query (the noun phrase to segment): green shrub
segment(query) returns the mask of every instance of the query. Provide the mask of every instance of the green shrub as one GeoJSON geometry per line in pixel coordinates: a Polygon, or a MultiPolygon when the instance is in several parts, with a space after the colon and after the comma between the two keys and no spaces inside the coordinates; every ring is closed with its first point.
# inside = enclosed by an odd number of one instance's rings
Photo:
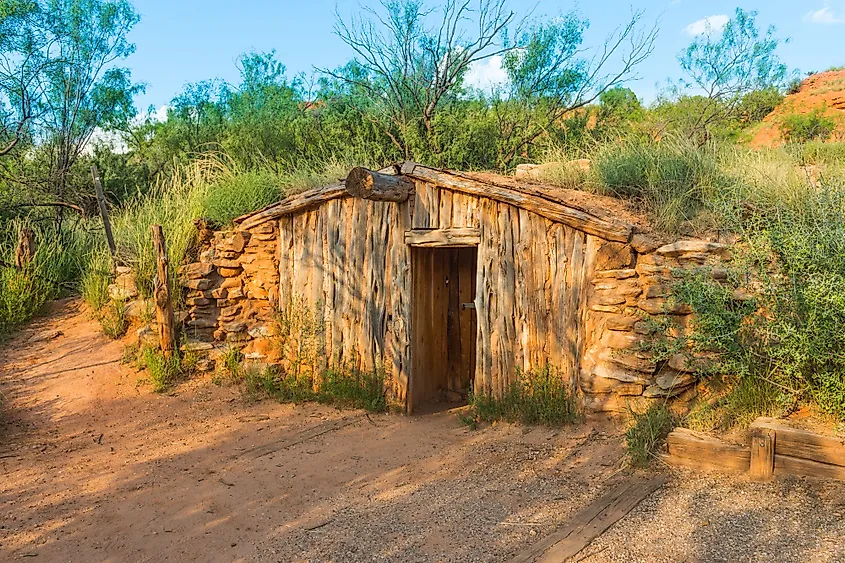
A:
{"type": "Polygon", "coordinates": [[[108,289],[111,280],[110,267],[110,259],[107,253],[93,253],[89,258],[82,276],[80,284],[82,297],[86,301],[93,311],[98,311],[104,307],[110,299],[108,289]]]}
{"type": "Polygon", "coordinates": [[[386,389],[386,377],[383,369],[376,369],[368,372],[356,369],[348,366],[341,365],[335,369],[329,369],[322,376],[319,387],[318,401],[353,408],[358,408],[367,410],[371,412],[381,412],[387,410],[386,389]]]}
{"type": "Polygon", "coordinates": [[[632,423],[626,432],[626,439],[627,451],[633,467],[646,467],[659,454],[668,435],[675,426],[677,421],[673,413],[665,402],[653,403],[647,410],[641,412],[629,411],[632,423]]]}
{"type": "Polygon", "coordinates": [[[784,117],[781,124],[781,130],[784,137],[788,142],[795,143],[802,143],[817,140],[823,141],[829,138],[835,128],[835,124],[834,120],[816,109],[807,114],[792,114],[784,117]]]}
{"type": "Polygon", "coordinates": [[[709,396],[696,403],[684,419],[684,425],[694,430],[706,432],[724,432],[736,427],[745,429],[758,417],[778,417],[787,413],[790,406],[788,399],[776,386],[767,381],[754,376],[740,377],[715,377],[708,382],[709,396]]]}
{"type": "Polygon", "coordinates": [[[579,420],[581,415],[578,405],[577,399],[570,389],[568,381],[559,370],[546,364],[542,369],[529,372],[518,371],[517,380],[505,392],[501,398],[473,393],[470,402],[472,417],[475,421],[491,422],[501,420],[533,425],[538,424],[553,426],[573,423],[579,420]]]}
{"type": "Polygon", "coordinates": [[[732,391],[722,403],[728,413],[724,419],[737,423],[743,420],[740,409],[752,414],[780,411],[799,402],[810,403],[841,419],[845,419],[845,347],[845,233],[845,188],[821,188],[804,193],[803,205],[782,208],[777,214],[759,217],[747,226],[726,281],[717,283],[705,270],[683,274],[673,288],[675,298],[690,305],[694,314],[686,332],[676,337],[680,327],[665,327],[666,341],[661,346],[664,357],[679,352],[704,355],[709,359],[701,370],[702,375],[726,374],[732,391]]]}

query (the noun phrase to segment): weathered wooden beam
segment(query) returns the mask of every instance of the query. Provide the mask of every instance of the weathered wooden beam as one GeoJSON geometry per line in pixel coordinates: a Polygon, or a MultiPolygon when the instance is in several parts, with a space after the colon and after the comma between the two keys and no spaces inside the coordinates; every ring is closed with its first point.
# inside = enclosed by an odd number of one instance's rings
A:
{"type": "Polygon", "coordinates": [[[355,167],[348,175],[345,183],[347,192],[352,196],[367,200],[389,202],[405,202],[414,189],[414,183],[402,176],[377,172],[361,167],[355,167]]]}
{"type": "MultiPolygon", "coordinates": [[[[112,261],[114,261],[116,254],[116,247],[114,238],[108,213],[107,204],[99,173],[96,165],[92,165],[91,170],[93,180],[100,213],[103,223],[112,261]]],[[[113,262],[112,267],[116,266],[113,262]]]]}
{"type": "Polygon", "coordinates": [[[774,471],[776,439],[776,433],[773,429],[757,427],[751,429],[749,438],[750,446],[750,462],[749,475],[752,479],[761,480],[769,480],[773,478],[774,471]]]}
{"type": "Polygon", "coordinates": [[[845,467],[845,439],[822,435],[804,430],[793,428],[770,418],[759,418],[751,425],[752,431],[759,429],[769,429],[775,431],[777,435],[775,447],[775,454],[805,459],[828,464],[837,465],[845,467]]]}
{"type": "Polygon", "coordinates": [[[671,464],[700,469],[709,469],[723,471],[731,471],[748,472],[750,465],[750,452],[748,448],[724,442],[715,438],[701,434],[682,428],[677,428],[667,436],[668,455],[665,460],[671,464]]]}
{"type": "Polygon", "coordinates": [[[349,195],[343,183],[336,183],[331,185],[310,190],[286,198],[280,202],[270,205],[258,211],[236,218],[233,222],[243,230],[248,230],[269,221],[277,219],[285,215],[296,213],[337,198],[345,197],[349,195]]]}
{"type": "Polygon", "coordinates": [[[410,230],[405,232],[405,244],[417,247],[458,247],[477,246],[480,242],[480,229],[474,228],[449,228],[445,229],[422,229],[410,230]]]}
{"type": "Polygon", "coordinates": [[[176,335],[173,308],[169,284],[169,263],[163,231],[161,225],[150,225],[157,263],[157,272],[154,281],[154,297],[156,308],[156,316],[159,334],[160,347],[164,356],[169,359],[176,349],[176,335]]]}
{"type": "Polygon", "coordinates": [[[454,191],[491,199],[525,209],[553,221],[558,222],[609,241],[629,243],[632,235],[632,226],[622,223],[609,221],[595,216],[584,210],[576,208],[555,200],[537,190],[519,189],[483,182],[452,173],[405,161],[401,167],[401,173],[410,177],[442,186],[454,191]]]}
{"type": "Polygon", "coordinates": [[[617,486],[574,515],[571,521],[559,530],[535,544],[516,554],[510,563],[528,563],[536,561],[543,563],[562,562],[577,555],[597,537],[630,512],[646,498],[666,483],[666,477],[662,475],[651,477],[635,477],[617,486]]]}
{"type": "MultiPolygon", "coordinates": [[[[774,455],[774,471],[776,475],[786,475],[807,476],[811,477],[832,479],[845,480],[845,466],[823,463],[806,459],[777,454],[774,455]]],[[[780,438],[780,434],[778,434],[778,441],[780,438]]]]}
{"type": "Polygon", "coordinates": [[[33,231],[28,227],[25,226],[20,229],[18,243],[15,252],[15,266],[17,270],[24,270],[32,261],[35,254],[35,244],[33,231]]]}

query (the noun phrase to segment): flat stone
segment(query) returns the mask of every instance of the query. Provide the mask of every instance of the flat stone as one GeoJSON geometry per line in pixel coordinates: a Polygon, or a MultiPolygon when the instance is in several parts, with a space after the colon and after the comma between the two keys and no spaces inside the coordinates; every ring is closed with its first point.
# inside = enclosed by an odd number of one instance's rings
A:
{"type": "Polygon", "coordinates": [[[116,284],[110,284],[108,287],[108,292],[110,299],[117,301],[128,301],[138,296],[138,292],[134,286],[123,286],[116,284]]]}
{"type": "Polygon", "coordinates": [[[624,243],[604,242],[598,250],[596,254],[596,269],[600,270],[627,269],[633,261],[634,255],[632,248],[624,243]]]}
{"type": "Polygon", "coordinates": [[[639,357],[635,353],[625,352],[618,350],[605,349],[600,352],[599,357],[600,360],[621,366],[636,371],[647,373],[654,373],[656,370],[656,364],[652,360],[639,357]]]}
{"type": "Polygon", "coordinates": [[[236,315],[240,313],[242,309],[242,305],[235,305],[221,308],[220,312],[221,316],[225,316],[228,317],[236,315]]]}
{"type": "Polygon", "coordinates": [[[582,371],[582,378],[587,379],[593,377],[597,377],[615,380],[626,383],[633,383],[645,385],[653,383],[646,375],[634,370],[630,370],[613,363],[602,362],[594,366],[591,371],[587,373],[585,378],[582,371]]]}
{"type": "Polygon", "coordinates": [[[219,267],[218,272],[222,277],[227,278],[233,278],[239,276],[243,270],[240,267],[236,268],[219,267]]]}
{"type": "Polygon", "coordinates": [[[597,295],[597,301],[599,305],[608,306],[613,306],[623,304],[626,302],[626,297],[624,296],[613,294],[607,295],[597,295]]]}
{"type": "Polygon", "coordinates": [[[260,325],[249,329],[248,334],[254,338],[266,338],[272,335],[272,331],[268,327],[264,325],[260,325]]]}
{"type": "Polygon", "coordinates": [[[617,331],[631,331],[635,325],[639,320],[637,317],[620,315],[615,315],[607,317],[605,326],[608,330],[617,331]]]}
{"type": "Polygon", "coordinates": [[[228,289],[226,288],[217,288],[211,291],[211,293],[213,298],[218,299],[226,299],[228,296],[228,289]]]}
{"type": "Polygon", "coordinates": [[[213,284],[212,280],[208,279],[190,279],[186,280],[182,279],[184,280],[180,280],[180,285],[186,288],[200,291],[204,291],[210,289],[213,284]]]}
{"type": "Polygon", "coordinates": [[[621,313],[621,309],[618,307],[595,304],[590,306],[590,309],[596,312],[617,314],[621,313]]]}
{"type": "Polygon", "coordinates": [[[695,383],[697,379],[693,374],[682,372],[677,372],[672,370],[668,370],[659,374],[655,379],[655,384],[662,389],[666,390],[682,388],[686,388],[695,383]]]}
{"type": "Polygon", "coordinates": [[[222,325],[223,330],[228,333],[233,333],[246,332],[247,328],[246,323],[242,322],[230,322],[222,325]]]}
{"type": "Polygon", "coordinates": [[[599,377],[593,377],[591,378],[582,379],[580,383],[582,391],[586,393],[595,394],[613,393],[620,396],[638,396],[642,394],[645,388],[643,384],[624,382],[614,379],[599,377]]]}
{"type": "Polygon", "coordinates": [[[197,279],[207,277],[213,270],[213,265],[209,263],[199,262],[195,262],[180,267],[178,271],[179,275],[187,279],[197,279]]]}
{"type": "Polygon", "coordinates": [[[638,301],[637,306],[644,311],[652,315],[663,314],[683,315],[692,313],[692,309],[688,305],[681,303],[676,303],[668,301],[664,299],[646,299],[638,301]]]}
{"type": "Polygon", "coordinates": [[[199,317],[188,320],[185,324],[190,327],[199,328],[213,328],[217,326],[217,320],[212,318],[206,317],[199,317]]]}
{"type": "Polygon", "coordinates": [[[683,240],[668,244],[657,248],[655,252],[660,255],[675,257],[691,253],[704,253],[723,254],[728,247],[724,244],[700,240],[683,240]]]}
{"type": "Polygon", "coordinates": [[[669,288],[663,285],[657,284],[659,285],[653,285],[648,287],[645,294],[645,298],[648,299],[670,296],[671,292],[669,288]]]}
{"type": "Polygon", "coordinates": [[[203,297],[194,297],[192,298],[186,298],[185,303],[192,307],[206,307],[211,305],[214,303],[211,299],[203,297]]]}
{"type": "Polygon", "coordinates": [[[214,266],[221,268],[237,269],[241,268],[240,262],[236,260],[220,259],[216,259],[214,262],[214,266]]]}
{"type": "Polygon", "coordinates": [[[632,236],[630,246],[640,254],[650,254],[660,247],[662,243],[656,239],[647,235],[641,233],[637,233],[632,236]]]}
{"type": "Polygon", "coordinates": [[[210,343],[192,340],[188,340],[181,346],[181,350],[186,351],[191,351],[196,352],[213,350],[214,346],[210,343]]]}
{"type": "MultiPolygon", "coordinates": [[[[637,273],[635,269],[617,269],[613,270],[608,270],[598,271],[595,273],[595,277],[601,279],[613,278],[620,280],[632,278],[637,276],[637,273]]],[[[593,280],[593,283],[598,283],[597,280],[593,280]]]]}

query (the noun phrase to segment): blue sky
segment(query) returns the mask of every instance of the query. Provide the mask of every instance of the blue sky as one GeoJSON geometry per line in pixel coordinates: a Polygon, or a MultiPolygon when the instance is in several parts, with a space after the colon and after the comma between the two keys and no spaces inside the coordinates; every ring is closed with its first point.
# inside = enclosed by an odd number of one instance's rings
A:
{"type": "MultiPolygon", "coordinates": [[[[134,4],[142,19],[130,36],[137,50],[126,62],[135,79],[147,83],[147,92],[137,99],[139,109],[165,106],[187,83],[216,77],[236,83],[238,74],[235,62],[239,54],[252,50],[263,51],[276,50],[279,60],[287,66],[289,76],[302,72],[311,73],[314,67],[337,67],[352,57],[351,51],[332,33],[335,5],[344,16],[359,11],[361,5],[377,5],[377,0],[354,2],[330,0],[289,1],[224,0],[137,0],[134,4]]],[[[640,67],[641,79],[630,87],[646,100],[651,100],[668,77],[678,77],[677,53],[691,41],[691,34],[702,28],[702,18],[709,18],[715,28],[738,7],[759,12],[758,22],[763,26],[775,25],[779,36],[792,38],[790,43],[780,47],[779,54],[785,63],[804,72],[845,65],[845,0],[827,0],[737,2],[678,0],[604,0],[575,3],[546,0],[510,0],[510,7],[519,14],[534,9],[535,16],[554,16],[574,9],[591,22],[584,46],[598,48],[608,33],[627,19],[632,9],[645,10],[648,22],[659,18],[660,33],[654,55],[640,67]]],[[[497,75],[496,63],[475,69],[474,76],[479,82],[497,75]]]]}

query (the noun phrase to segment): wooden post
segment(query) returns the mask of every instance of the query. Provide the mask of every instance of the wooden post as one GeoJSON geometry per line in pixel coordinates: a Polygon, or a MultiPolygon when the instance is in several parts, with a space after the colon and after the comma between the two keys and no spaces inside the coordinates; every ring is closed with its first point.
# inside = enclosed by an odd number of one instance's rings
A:
{"type": "Polygon", "coordinates": [[[34,235],[32,230],[28,227],[22,227],[19,233],[18,243],[15,254],[15,266],[17,270],[23,270],[26,266],[32,262],[34,256],[35,250],[34,235]]]}
{"type": "Polygon", "coordinates": [[[174,315],[169,285],[169,264],[163,232],[161,225],[151,225],[151,229],[157,264],[157,274],[154,281],[154,295],[156,307],[156,315],[159,333],[160,348],[166,358],[171,357],[176,347],[176,339],[174,315]]]}
{"type": "Polygon", "coordinates": [[[750,449],[751,453],[749,474],[752,479],[759,480],[768,480],[773,478],[774,469],[775,453],[776,432],[772,429],[768,428],[757,428],[753,427],[750,431],[750,449]]]}
{"type": "Polygon", "coordinates": [[[116,247],[111,227],[105,198],[97,166],[92,164],[91,171],[95,187],[96,195],[101,217],[103,221],[106,236],[113,262],[116,254],[116,247]]]}

